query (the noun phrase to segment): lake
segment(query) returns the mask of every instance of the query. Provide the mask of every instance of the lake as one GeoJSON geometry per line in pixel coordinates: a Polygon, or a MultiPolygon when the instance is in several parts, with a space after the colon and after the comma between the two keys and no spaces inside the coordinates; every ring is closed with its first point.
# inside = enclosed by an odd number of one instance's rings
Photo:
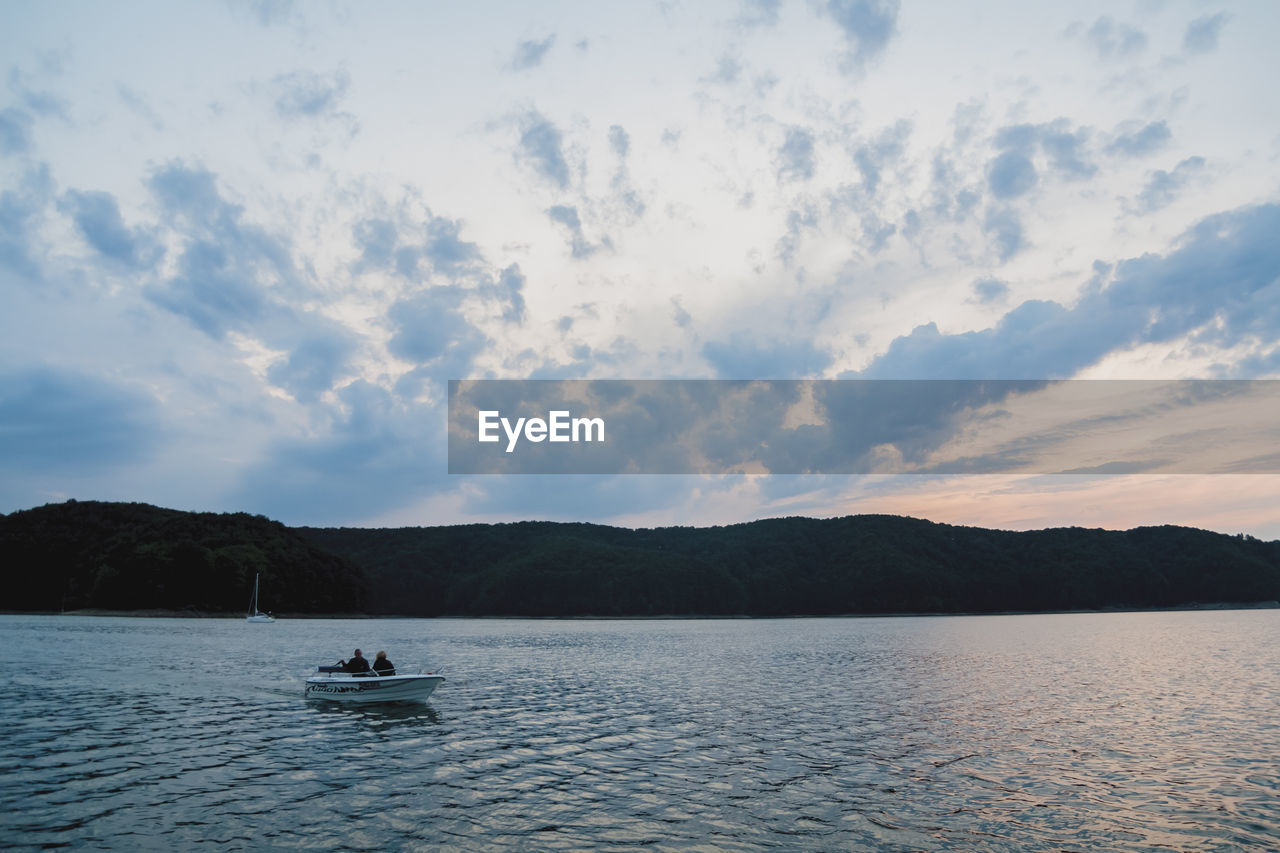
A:
{"type": "Polygon", "coordinates": [[[1184,612],[771,620],[284,620],[265,626],[230,620],[0,615],[0,638],[13,663],[0,696],[0,847],[89,849],[546,850],[1280,850],[1280,610],[1184,612]],[[448,677],[426,704],[351,709],[302,699],[302,679],[318,665],[347,657],[357,645],[369,656],[383,648],[401,670],[435,670],[448,677]]]}

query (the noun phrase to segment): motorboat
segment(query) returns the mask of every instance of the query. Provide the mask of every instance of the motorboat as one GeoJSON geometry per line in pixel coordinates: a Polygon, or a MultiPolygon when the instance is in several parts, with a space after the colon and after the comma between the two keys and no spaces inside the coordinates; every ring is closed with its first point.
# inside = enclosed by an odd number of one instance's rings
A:
{"type": "Polygon", "coordinates": [[[444,676],[433,673],[382,675],[359,673],[355,674],[343,672],[341,666],[319,666],[316,673],[305,680],[305,698],[354,703],[367,703],[410,702],[426,700],[441,682],[445,680],[444,676]]]}

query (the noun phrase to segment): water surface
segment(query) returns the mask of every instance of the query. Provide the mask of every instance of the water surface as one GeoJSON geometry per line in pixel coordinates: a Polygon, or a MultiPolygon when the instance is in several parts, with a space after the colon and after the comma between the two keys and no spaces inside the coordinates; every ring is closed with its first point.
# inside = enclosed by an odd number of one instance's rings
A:
{"type": "Polygon", "coordinates": [[[864,619],[561,621],[519,620],[282,620],[270,626],[227,620],[0,616],[0,639],[14,659],[32,664],[10,673],[0,697],[0,846],[127,849],[794,850],[1280,850],[1280,610],[864,619]],[[442,671],[449,678],[425,704],[355,709],[302,700],[302,678],[317,665],[345,657],[358,644],[369,655],[383,648],[400,667],[442,671]]]}

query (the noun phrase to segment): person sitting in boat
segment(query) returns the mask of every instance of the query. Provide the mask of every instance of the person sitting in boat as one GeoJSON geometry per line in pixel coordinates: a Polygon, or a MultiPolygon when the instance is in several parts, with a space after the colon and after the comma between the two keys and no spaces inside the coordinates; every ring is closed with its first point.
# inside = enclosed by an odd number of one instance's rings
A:
{"type": "Polygon", "coordinates": [[[395,675],[395,667],[388,659],[385,651],[377,651],[375,660],[373,664],[373,669],[378,676],[388,676],[395,675]]]}
{"type": "Polygon", "coordinates": [[[349,673],[355,675],[366,674],[370,672],[370,664],[362,655],[361,650],[357,648],[350,659],[340,662],[343,672],[349,673]]]}

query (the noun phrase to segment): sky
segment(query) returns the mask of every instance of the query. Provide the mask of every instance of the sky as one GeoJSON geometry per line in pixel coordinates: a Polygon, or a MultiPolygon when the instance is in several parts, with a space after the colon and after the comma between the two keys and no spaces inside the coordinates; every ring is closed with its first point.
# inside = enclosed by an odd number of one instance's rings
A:
{"type": "Polygon", "coordinates": [[[262,2],[0,4],[0,512],[74,499],[142,501],[186,510],[255,512],[295,525],[391,526],[546,519],[642,526],[726,524],[773,516],[883,512],[1010,529],[1183,524],[1280,539],[1280,474],[1182,474],[450,476],[447,472],[446,383],[454,379],[1280,379],[1280,107],[1270,82],[1280,76],[1280,6],[1272,2],[934,3],[888,0],[584,3],[371,4],[262,2]]]}

